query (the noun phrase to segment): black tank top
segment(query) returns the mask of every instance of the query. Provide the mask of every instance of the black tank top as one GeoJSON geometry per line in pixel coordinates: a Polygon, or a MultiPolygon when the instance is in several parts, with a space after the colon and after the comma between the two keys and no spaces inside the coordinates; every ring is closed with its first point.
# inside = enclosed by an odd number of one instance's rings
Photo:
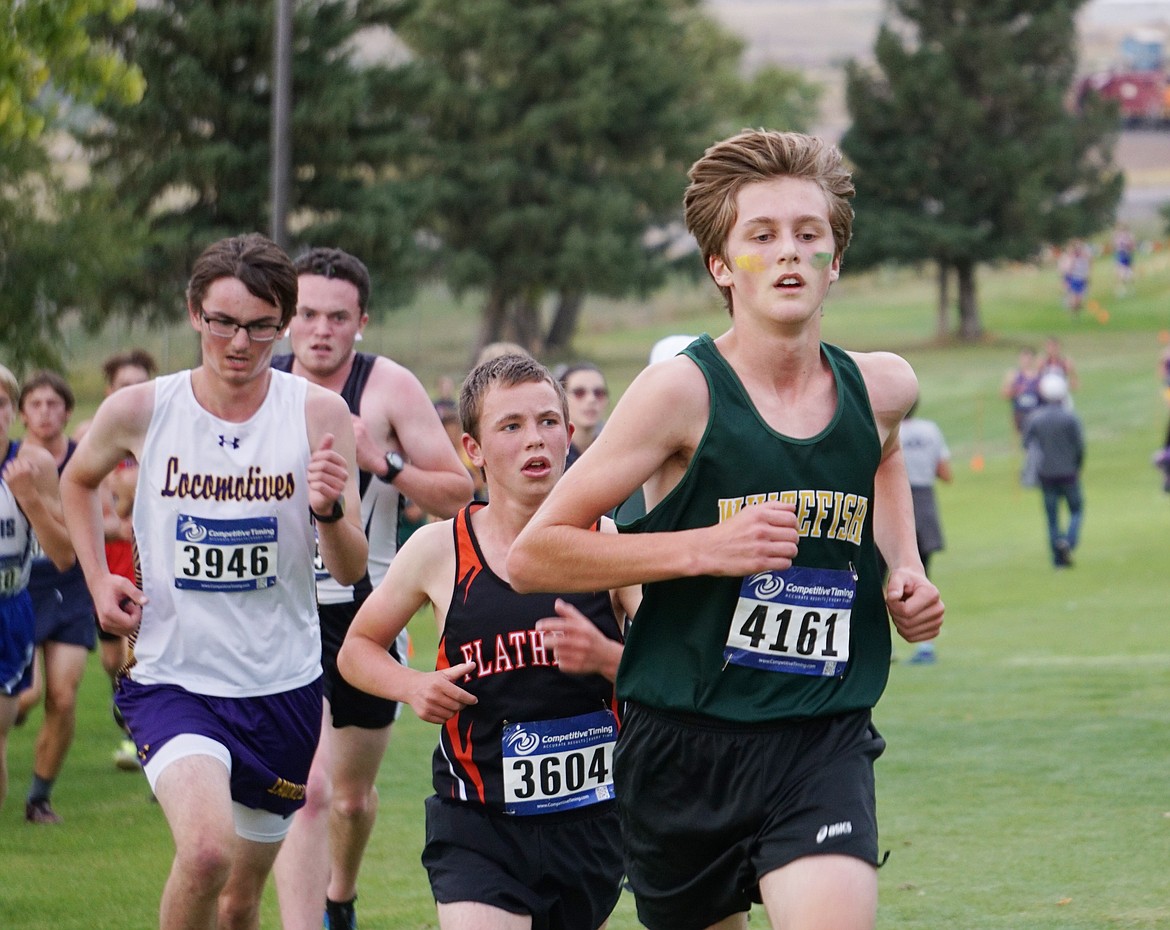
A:
{"type": "MultiPolygon", "coordinates": [[[[376,360],[376,356],[358,352],[354,356],[350,371],[339,395],[346,401],[352,415],[359,416],[362,396],[376,360]]],[[[354,600],[361,601],[372,591],[372,585],[368,571],[353,586],[354,600]]],[[[292,353],[272,357],[271,368],[292,374],[295,357],[292,353]]],[[[359,495],[364,498],[372,477],[370,473],[359,468],[358,474],[359,484],[359,495]]],[[[319,574],[325,571],[318,552],[315,556],[315,567],[319,574]]],[[[368,524],[363,527],[368,538],[371,529],[368,524]]],[[[403,505],[399,499],[399,511],[403,505]]]]}
{"type": "Polygon", "coordinates": [[[611,640],[622,641],[608,591],[575,594],[517,593],[488,567],[471,526],[471,513],[486,505],[474,501],[455,516],[453,527],[456,556],[455,584],[435,665],[440,669],[475,660],[478,669],[456,683],[479,698],[479,703],[466,707],[444,723],[433,759],[433,785],[439,797],[482,804],[503,811],[512,807],[505,803],[502,742],[507,725],[573,717],[604,711],[617,717],[613,685],[601,675],[569,675],[560,671],[535,628],[537,620],[555,615],[554,603],[558,596],[577,607],[611,640]]]}
{"type": "MultiPolygon", "coordinates": [[[[52,589],[56,589],[64,600],[89,603],[91,599],[80,563],[76,562],[68,569],[62,572],[57,569],[52,560],[43,554],[38,543],[36,547],[37,555],[33,558],[28,588],[35,602],[52,589]]],[[[77,448],[77,443],[70,438],[67,442],[67,452],[57,470],[60,475],[77,448]]]]}

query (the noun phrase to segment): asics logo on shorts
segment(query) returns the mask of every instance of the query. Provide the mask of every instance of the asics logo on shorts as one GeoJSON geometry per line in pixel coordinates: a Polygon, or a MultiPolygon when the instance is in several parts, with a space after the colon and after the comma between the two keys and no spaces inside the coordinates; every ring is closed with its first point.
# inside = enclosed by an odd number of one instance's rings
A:
{"type": "Polygon", "coordinates": [[[852,833],[852,825],[850,821],[845,821],[830,825],[822,825],[817,832],[816,839],[817,844],[822,844],[828,839],[849,835],[852,833]]]}

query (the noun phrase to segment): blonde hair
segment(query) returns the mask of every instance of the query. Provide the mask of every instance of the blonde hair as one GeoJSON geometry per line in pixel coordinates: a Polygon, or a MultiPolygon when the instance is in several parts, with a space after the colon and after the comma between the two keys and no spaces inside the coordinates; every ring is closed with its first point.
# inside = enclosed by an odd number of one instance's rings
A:
{"type": "MultiPolygon", "coordinates": [[[[784,177],[814,181],[822,190],[827,198],[830,226],[834,240],[834,258],[840,258],[849,244],[852,232],[853,210],[849,203],[855,192],[850,172],[844,165],[840,150],[818,138],[800,133],[756,129],[743,131],[708,148],[702,157],[691,166],[688,175],[690,182],[684,195],[684,214],[687,227],[698,243],[706,267],[713,255],[731,261],[725,253],[727,240],[736,219],[736,196],[748,184],[784,177]]],[[[730,311],[730,288],[719,287],[730,311]]]]}
{"type": "Polygon", "coordinates": [[[18,403],[20,395],[20,383],[10,369],[0,364],[0,387],[4,390],[13,406],[16,407],[18,403]]]}

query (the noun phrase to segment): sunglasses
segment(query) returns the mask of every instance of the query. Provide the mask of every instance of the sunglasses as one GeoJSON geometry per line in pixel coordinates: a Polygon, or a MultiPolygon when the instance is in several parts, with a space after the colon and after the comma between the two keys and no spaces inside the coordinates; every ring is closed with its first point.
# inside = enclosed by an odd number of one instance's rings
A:
{"type": "Polygon", "coordinates": [[[599,387],[590,389],[583,387],[578,387],[570,390],[569,394],[577,400],[582,400],[592,393],[595,399],[600,400],[606,400],[609,395],[607,387],[599,387]]]}

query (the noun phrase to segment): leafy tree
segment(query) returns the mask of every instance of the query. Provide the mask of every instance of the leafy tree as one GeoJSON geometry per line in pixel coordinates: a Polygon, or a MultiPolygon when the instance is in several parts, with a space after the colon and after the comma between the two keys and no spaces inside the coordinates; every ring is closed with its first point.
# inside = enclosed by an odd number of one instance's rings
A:
{"type": "MultiPolygon", "coordinates": [[[[272,0],[156,0],[108,29],[109,43],[141,68],[149,83],[141,104],[132,108],[108,100],[98,106],[102,117],[84,137],[93,154],[95,170],[114,184],[120,201],[149,224],[149,242],[137,257],[135,272],[110,284],[130,309],[173,318],[193,260],[211,240],[269,227],[271,71],[274,17],[272,0]]],[[[376,0],[299,0],[294,9],[292,140],[289,216],[291,252],[309,244],[336,245],[357,254],[371,267],[375,301],[382,307],[407,294],[418,263],[413,236],[415,191],[404,185],[392,167],[403,143],[401,122],[390,102],[388,67],[361,59],[355,42],[363,30],[386,26],[388,3],[376,0]]]]}
{"type": "Polygon", "coordinates": [[[133,242],[134,228],[124,225],[121,210],[100,187],[77,189],[48,155],[47,146],[60,142],[59,130],[72,106],[112,98],[130,105],[142,95],[143,81],[139,71],[89,33],[97,18],[119,19],[131,10],[133,3],[104,0],[21,0],[0,5],[0,199],[0,345],[5,363],[19,373],[33,365],[61,366],[60,318],[70,310],[88,322],[98,305],[100,279],[123,260],[120,246],[133,242]]]}
{"type": "Polygon", "coordinates": [[[401,4],[396,30],[411,50],[412,60],[401,69],[398,103],[420,127],[424,140],[410,166],[410,176],[430,189],[429,229],[439,244],[442,274],[457,292],[474,288],[485,293],[480,344],[508,337],[531,347],[562,348],[569,344],[585,294],[621,295],[642,292],[659,280],[663,263],[642,243],[647,228],[678,215],[687,167],[716,136],[722,88],[732,87],[743,46],[704,15],[695,0],[566,0],[553,4],[528,0],[420,0],[401,4]],[[558,311],[548,332],[541,334],[540,307],[548,294],[559,295],[558,311]]]}
{"type": "Polygon", "coordinates": [[[847,68],[847,103],[854,122],[842,140],[842,148],[855,166],[857,220],[849,264],[935,262],[940,270],[940,329],[944,320],[948,272],[953,270],[958,283],[959,337],[974,340],[982,333],[976,290],[976,267],[981,263],[1032,258],[1043,244],[1091,234],[1111,222],[1124,182],[1112,161],[1117,121],[1112,108],[1093,100],[1076,116],[1065,105],[1076,67],[1075,14],[1086,0],[890,0],[897,17],[882,25],[875,47],[876,70],[851,62],[847,68]]]}
{"type": "Polygon", "coordinates": [[[0,144],[9,145],[24,139],[35,138],[53,121],[55,94],[45,92],[52,89],[76,101],[89,102],[109,97],[132,103],[142,96],[143,84],[141,73],[112,49],[91,37],[87,17],[106,17],[114,21],[122,20],[134,8],[134,0],[7,0],[0,8],[0,144]]]}
{"type": "Polygon", "coordinates": [[[111,274],[128,273],[140,229],[103,185],[69,186],[41,147],[27,142],[18,157],[11,146],[7,151],[9,170],[21,163],[24,169],[13,171],[5,187],[6,198],[0,209],[0,359],[18,374],[32,367],[63,368],[61,323],[69,316],[93,329],[103,320],[104,283],[111,274]]]}

